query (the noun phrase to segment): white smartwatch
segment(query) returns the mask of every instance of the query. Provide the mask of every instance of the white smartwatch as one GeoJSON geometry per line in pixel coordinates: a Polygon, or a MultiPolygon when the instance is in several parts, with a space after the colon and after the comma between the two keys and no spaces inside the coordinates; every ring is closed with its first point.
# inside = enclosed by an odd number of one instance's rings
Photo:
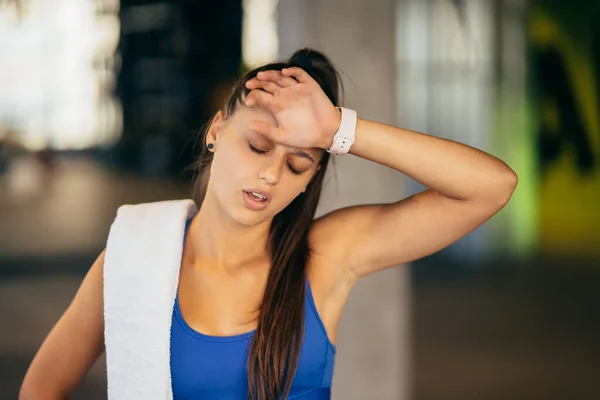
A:
{"type": "Polygon", "coordinates": [[[357,123],[357,112],[354,110],[342,107],[335,107],[341,111],[341,122],[338,131],[335,133],[332,146],[327,151],[332,154],[339,155],[347,154],[352,144],[354,143],[357,123]]]}

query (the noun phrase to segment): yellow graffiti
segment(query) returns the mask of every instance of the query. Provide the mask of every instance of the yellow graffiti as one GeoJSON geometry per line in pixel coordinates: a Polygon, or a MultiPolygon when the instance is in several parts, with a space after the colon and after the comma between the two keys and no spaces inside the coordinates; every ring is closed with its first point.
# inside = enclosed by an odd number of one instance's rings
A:
{"type": "MultiPolygon", "coordinates": [[[[556,160],[546,167],[540,186],[540,243],[542,251],[546,253],[600,258],[600,168],[598,164],[600,157],[600,119],[596,79],[600,79],[594,70],[591,38],[583,38],[582,34],[562,25],[550,11],[538,6],[532,10],[529,28],[530,42],[536,48],[552,48],[560,54],[565,67],[576,108],[596,162],[595,168],[590,175],[583,174],[575,167],[576,155],[572,146],[567,146],[563,149],[556,160]]],[[[539,109],[538,120],[549,132],[558,132],[561,119],[560,111],[552,98],[539,99],[539,109]]],[[[536,68],[545,68],[542,64],[536,68]]]]}

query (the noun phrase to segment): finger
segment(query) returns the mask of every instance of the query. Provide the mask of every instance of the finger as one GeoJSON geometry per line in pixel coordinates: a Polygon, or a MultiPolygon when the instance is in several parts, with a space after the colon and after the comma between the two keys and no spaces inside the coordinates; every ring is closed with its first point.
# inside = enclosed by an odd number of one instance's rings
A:
{"type": "Polygon", "coordinates": [[[251,121],[249,124],[249,128],[254,131],[258,133],[263,135],[273,141],[280,143],[284,135],[283,130],[273,125],[263,121],[251,121]]]}
{"type": "Polygon", "coordinates": [[[273,101],[273,95],[267,92],[258,89],[250,90],[250,93],[246,96],[245,100],[245,104],[249,107],[256,105],[262,106],[269,109],[273,101]]]}
{"type": "Polygon", "coordinates": [[[253,79],[246,82],[246,87],[250,89],[258,89],[260,88],[265,90],[270,93],[274,94],[283,88],[281,87],[275,83],[270,81],[262,81],[257,79],[253,79]]]}
{"type": "Polygon", "coordinates": [[[294,85],[298,83],[294,78],[283,75],[281,71],[273,70],[269,70],[265,71],[260,71],[257,75],[258,80],[268,80],[272,81],[276,83],[282,87],[288,87],[294,85]]]}
{"type": "Polygon", "coordinates": [[[252,78],[245,82],[245,86],[250,89],[252,89],[257,88],[261,81],[256,78],[252,78]]]}
{"type": "Polygon", "coordinates": [[[315,82],[313,78],[305,71],[302,69],[298,67],[291,67],[283,69],[282,70],[282,74],[285,76],[292,77],[301,83],[310,83],[315,82]]]}

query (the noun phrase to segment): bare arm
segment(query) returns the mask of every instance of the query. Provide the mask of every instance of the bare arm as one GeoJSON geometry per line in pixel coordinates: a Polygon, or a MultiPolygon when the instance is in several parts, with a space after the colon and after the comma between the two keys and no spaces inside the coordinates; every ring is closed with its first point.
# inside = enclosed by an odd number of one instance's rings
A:
{"type": "Polygon", "coordinates": [[[350,207],[332,212],[316,221],[312,233],[312,242],[318,244],[336,260],[337,268],[343,268],[346,273],[337,276],[349,276],[357,279],[380,270],[414,260],[436,252],[466,235],[498,212],[509,200],[517,184],[517,176],[504,162],[488,154],[463,144],[383,124],[360,119],[357,124],[356,141],[349,151],[355,155],[391,167],[431,188],[414,196],[393,203],[350,207]]]}
{"type": "MultiPolygon", "coordinates": [[[[348,150],[354,155],[387,166],[407,175],[431,189],[395,203],[344,208],[317,219],[311,230],[309,240],[315,252],[324,256],[330,266],[327,272],[329,284],[350,283],[363,276],[428,255],[441,249],[464,236],[498,212],[509,200],[517,184],[517,176],[505,163],[489,154],[463,144],[392,126],[363,119],[357,119],[355,143],[348,150]]],[[[329,149],[341,121],[341,115],[316,81],[305,71],[297,66],[276,71],[262,71],[245,84],[251,90],[245,100],[247,106],[257,105],[271,111],[278,121],[277,125],[255,120],[249,127],[273,141],[296,147],[329,149]]]]}
{"type": "Polygon", "coordinates": [[[36,399],[66,399],[83,379],[88,371],[103,351],[104,345],[103,292],[103,274],[104,250],[92,266],[83,281],[71,304],[50,332],[35,356],[27,372],[22,384],[19,398],[23,400],[36,399]]]}

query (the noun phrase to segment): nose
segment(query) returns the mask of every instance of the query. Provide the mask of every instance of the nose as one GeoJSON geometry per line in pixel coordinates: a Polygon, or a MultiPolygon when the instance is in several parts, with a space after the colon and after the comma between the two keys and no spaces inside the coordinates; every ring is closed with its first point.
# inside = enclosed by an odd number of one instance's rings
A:
{"type": "Polygon", "coordinates": [[[281,173],[281,163],[277,162],[270,162],[262,167],[259,173],[259,179],[263,180],[270,185],[275,185],[279,181],[281,173]]]}

